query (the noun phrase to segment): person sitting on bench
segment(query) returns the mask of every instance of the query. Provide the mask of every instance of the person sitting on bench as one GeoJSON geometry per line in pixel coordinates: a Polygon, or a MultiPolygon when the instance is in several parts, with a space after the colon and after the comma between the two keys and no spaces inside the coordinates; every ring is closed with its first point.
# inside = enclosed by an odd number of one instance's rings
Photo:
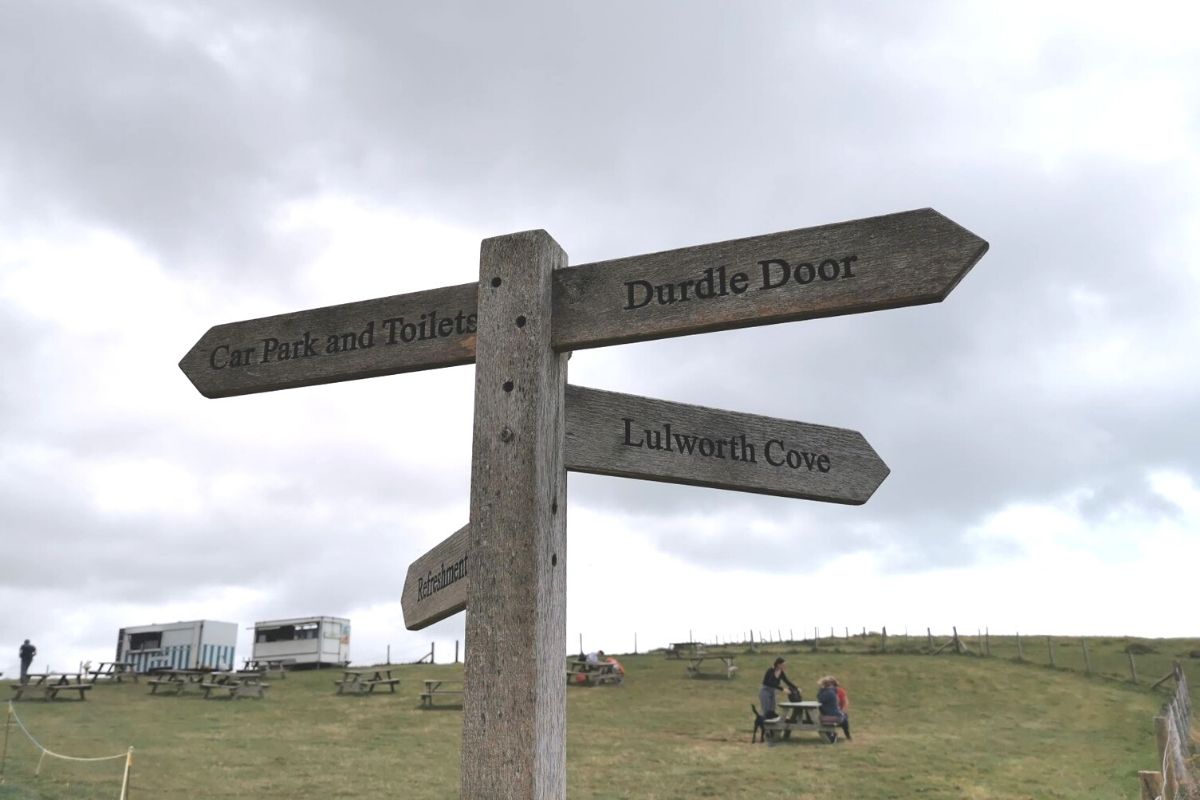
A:
{"type": "MultiPolygon", "coordinates": [[[[841,688],[837,679],[832,676],[826,676],[819,681],[819,690],[817,696],[817,700],[820,704],[819,710],[820,720],[823,725],[837,725],[841,727],[848,742],[851,738],[848,716],[848,699],[845,691],[841,688]]],[[[831,732],[830,737],[837,735],[831,732]]]]}

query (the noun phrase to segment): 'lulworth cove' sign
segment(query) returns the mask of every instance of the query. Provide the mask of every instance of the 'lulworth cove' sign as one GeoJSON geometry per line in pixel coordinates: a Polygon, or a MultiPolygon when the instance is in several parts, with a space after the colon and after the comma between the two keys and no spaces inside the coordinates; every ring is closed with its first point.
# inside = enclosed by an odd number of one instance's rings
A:
{"type": "Polygon", "coordinates": [[[565,472],[569,470],[849,504],[865,503],[889,470],[858,432],[566,385],[566,354],[576,349],[892,308],[941,301],[987,250],[988,243],[930,208],[878,217],[569,267],[564,252],[543,230],[486,239],[481,246],[479,282],[215,326],[183,358],[179,366],[203,395],[214,398],[475,363],[475,399],[470,522],[411,565],[401,598],[407,626],[416,629],[468,608],[461,796],[565,798],[565,472]]]}

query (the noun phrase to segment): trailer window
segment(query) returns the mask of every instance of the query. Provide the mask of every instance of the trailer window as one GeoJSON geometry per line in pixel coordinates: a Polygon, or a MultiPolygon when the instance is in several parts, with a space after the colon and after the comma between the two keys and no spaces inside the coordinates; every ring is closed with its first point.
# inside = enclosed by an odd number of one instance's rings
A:
{"type": "Polygon", "coordinates": [[[130,634],[129,651],[138,651],[156,649],[161,647],[161,632],[154,632],[152,633],[140,633],[130,634]]]}
{"type": "Polygon", "coordinates": [[[294,625],[288,625],[271,628],[259,628],[256,632],[256,642],[261,643],[313,639],[317,638],[318,623],[313,622],[294,625]]]}

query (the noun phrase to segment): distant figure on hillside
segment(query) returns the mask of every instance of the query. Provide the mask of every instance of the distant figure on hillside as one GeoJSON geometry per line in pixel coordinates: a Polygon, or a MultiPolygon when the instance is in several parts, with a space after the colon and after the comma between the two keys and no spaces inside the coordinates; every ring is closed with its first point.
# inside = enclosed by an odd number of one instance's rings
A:
{"type": "MultiPolygon", "coordinates": [[[[848,715],[848,698],[845,691],[834,676],[826,676],[819,681],[819,688],[817,699],[820,705],[819,710],[821,724],[840,725],[848,741],[852,739],[850,731],[848,715]]],[[[830,732],[831,741],[837,735],[830,732]]]]}
{"type": "Polygon", "coordinates": [[[767,719],[777,717],[776,708],[776,692],[781,691],[783,683],[795,691],[799,691],[799,687],[789,680],[784,671],[785,658],[777,657],[770,668],[764,674],[759,698],[763,708],[762,715],[767,719]]]}
{"type": "Polygon", "coordinates": [[[32,645],[29,639],[25,639],[19,649],[20,665],[20,683],[25,685],[28,681],[28,675],[30,666],[37,652],[36,646],[32,645]]]}
{"type": "Polygon", "coordinates": [[[598,665],[605,662],[606,658],[605,654],[603,650],[599,650],[585,655],[585,661],[590,665],[598,665]]]}

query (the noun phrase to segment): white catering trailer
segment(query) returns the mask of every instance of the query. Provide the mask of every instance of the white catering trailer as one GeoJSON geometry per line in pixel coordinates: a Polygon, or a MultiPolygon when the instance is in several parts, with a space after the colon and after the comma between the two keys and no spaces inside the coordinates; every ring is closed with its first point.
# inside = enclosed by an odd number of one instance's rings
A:
{"type": "Polygon", "coordinates": [[[254,660],[279,659],[288,659],[297,666],[308,665],[330,665],[341,666],[349,663],[350,620],[336,617],[319,616],[278,620],[255,622],[253,656],[254,660]]]}
{"type": "Polygon", "coordinates": [[[116,656],[116,660],[132,663],[136,671],[145,672],[158,668],[189,669],[234,669],[237,623],[206,620],[199,620],[121,628],[119,632],[116,656]]]}

